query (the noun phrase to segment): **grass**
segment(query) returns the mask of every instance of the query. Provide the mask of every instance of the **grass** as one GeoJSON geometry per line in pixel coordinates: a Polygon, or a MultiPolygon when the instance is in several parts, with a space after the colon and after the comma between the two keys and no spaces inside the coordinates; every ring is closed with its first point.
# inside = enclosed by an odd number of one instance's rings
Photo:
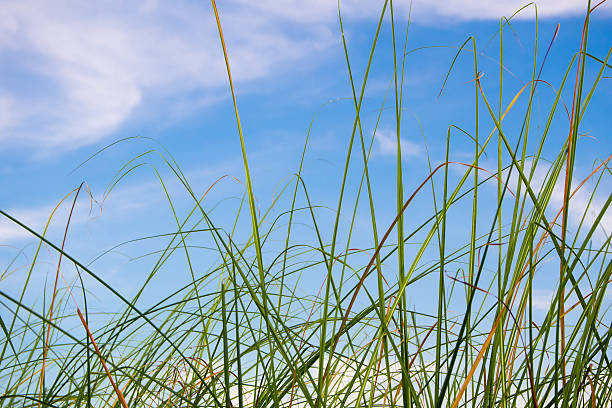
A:
{"type": "MultiPolygon", "coordinates": [[[[26,276],[22,291],[16,295],[0,289],[2,338],[0,342],[0,406],[65,407],[69,406],[124,407],[276,406],[295,407],[468,407],[540,407],[609,406],[612,402],[610,299],[608,289],[612,274],[609,231],[601,231],[612,196],[597,204],[596,193],[609,184],[611,156],[603,157],[584,180],[575,181],[576,150],[585,113],[609,63],[610,55],[591,55],[588,46],[589,18],[596,6],[588,5],[580,47],[570,62],[540,127],[533,126],[536,90],[551,85],[540,76],[553,40],[541,47],[536,31],[531,80],[518,90],[504,89],[504,30],[512,29],[512,18],[499,20],[499,98],[495,102],[482,84],[475,38],[469,38],[457,49],[440,94],[458,62],[474,64],[473,132],[449,123],[445,144],[445,159],[435,164],[428,154],[429,177],[406,184],[400,143],[408,33],[397,33],[392,1],[384,2],[362,82],[355,81],[344,34],[342,38],[355,112],[335,209],[325,209],[310,201],[309,188],[302,175],[310,129],[296,174],[264,213],[257,210],[238,106],[218,10],[212,0],[231,91],[244,166],[245,188],[230,228],[222,228],[203,204],[209,190],[199,196],[168,151],[153,148],[125,164],[108,189],[156,154],[192,199],[191,211],[182,218],[161,174],[154,168],[173,212],[177,230],[163,236],[168,244],[147,255],[156,260],[135,296],[128,298],[104,280],[94,268],[63,250],[69,233],[70,217],[61,243],[47,239],[47,229],[37,232],[1,209],[1,215],[29,232],[38,242],[30,263],[17,272],[26,276]],[[364,133],[360,114],[369,74],[386,16],[392,29],[393,75],[378,119],[387,105],[393,105],[396,123],[396,217],[384,226],[374,204],[375,181],[368,168],[375,134],[364,133]],[[184,257],[192,281],[147,308],[137,302],[153,279],[173,257],[184,257]],[[57,253],[52,292],[43,294],[42,304],[29,302],[26,293],[43,248],[57,253]],[[122,313],[99,316],[88,308],[86,282],[93,280],[123,304],[122,313]],[[555,268],[555,292],[543,312],[536,306],[534,278],[555,268]],[[355,248],[353,234],[359,206],[367,208],[370,235],[368,245],[355,248]],[[466,137],[473,143],[473,158],[459,162],[452,158],[451,138],[466,137]],[[409,308],[411,290],[427,285],[437,297],[430,307],[409,308]],[[430,194],[431,213],[418,213],[416,228],[405,220],[415,201],[430,194]],[[558,112],[569,117],[567,138],[551,140],[550,129],[558,112]],[[218,256],[215,265],[198,265],[196,237],[218,256]],[[575,194],[587,194],[583,217],[574,225],[569,220],[575,194]],[[316,295],[299,290],[305,278],[325,274],[324,284],[316,295]],[[449,237],[458,224],[455,210],[469,226],[460,243],[449,237]],[[67,283],[60,271],[68,265],[77,271],[78,281],[67,283]],[[522,121],[516,132],[503,121],[510,112],[522,121]],[[296,230],[307,225],[314,239],[305,240],[296,230]],[[492,171],[482,164],[488,153],[497,166],[492,171]],[[347,185],[358,185],[354,202],[347,195],[347,185]],[[572,103],[560,99],[565,89],[571,89],[572,103]],[[357,162],[361,168],[356,178],[349,169],[357,162]],[[562,194],[562,206],[554,206],[554,195],[562,194]],[[512,95],[511,102],[504,106],[504,94],[512,95]]],[[[83,190],[82,184],[63,200],[73,205],[83,190]]],[[[2,275],[19,270],[12,262],[2,275]]]]}

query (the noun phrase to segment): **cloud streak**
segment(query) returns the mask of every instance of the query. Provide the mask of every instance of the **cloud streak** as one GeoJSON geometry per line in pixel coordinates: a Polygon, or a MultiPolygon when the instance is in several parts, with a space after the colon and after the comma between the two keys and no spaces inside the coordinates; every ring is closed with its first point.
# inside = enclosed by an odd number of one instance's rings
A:
{"type": "MultiPolygon", "coordinates": [[[[99,142],[139,115],[166,114],[161,118],[171,121],[173,115],[181,117],[186,105],[196,109],[225,97],[227,80],[214,20],[208,4],[185,1],[169,3],[153,1],[135,2],[108,1],[103,3],[64,0],[56,2],[25,1],[5,3],[0,11],[0,54],[5,62],[0,72],[0,142],[48,151],[60,152],[99,142]]],[[[234,75],[238,82],[270,77],[299,61],[320,61],[322,52],[338,41],[336,2],[324,0],[315,0],[311,2],[262,0],[257,2],[234,0],[223,3],[221,13],[234,75]]],[[[488,2],[477,0],[452,0],[443,3],[418,0],[413,3],[413,19],[437,25],[440,19],[456,21],[489,19],[511,14],[524,4],[520,1],[488,2]]],[[[382,3],[362,0],[346,0],[340,3],[345,18],[372,20],[379,15],[382,3]]],[[[582,2],[545,0],[539,3],[539,16],[552,17],[585,14],[582,2]]],[[[397,14],[407,17],[409,2],[396,5],[397,14]]],[[[518,18],[532,18],[534,8],[529,6],[518,18]]],[[[610,16],[610,6],[604,5],[603,14],[610,16]]]]}
{"type": "MultiPolygon", "coordinates": [[[[199,100],[215,100],[224,92],[227,79],[216,30],[208,8],[200,8],[189,2],[174,4],[110,2],[103,9],[96,3],[84,3],[65,1],[58,4],[28,2],[12,3],[3,8],[0,24],[0,50],[11,67],[3,69],[4,79],[0,83],[0,140],[11,144],[37,146],[44,149],[67,150],[97,142],[118,129],[144,105],[164,104],[168,100],[179,101],[199,93],[199,100]]],[[[266,16],[253,16],[231,10],[223,14],[234,74],[238,82],[264,77],[288,62],[301,58],[321,47],[325,48],[332,38],[328,31],[310,28],[306,40],[284,32],[266,16]]]]}
{"type": "MultiPolygon", "coordinates": [[[[377,131],[376,138],[375,136],[378,146],[379,153],[384,156],[397,156],[397,143],[396,136],[392,134],[388,135],[384,132],[377,131]]],[[[400,137],[400,142],[402,158],[417,157],[422,154],[423,150],[420,145],[400,137]]]]}
{"type": "MultiPolygon", "coordinates": [[[[568,216],[568,226],[576,228],[583,222],[582,228],[583,233],[592,226],[604,207],[606,196],[600,191],[606,187],[602,185],[596,192],[592,191],[593,180],[585,183],[582,187],[578,188],[583,180],[577,177],[573,177],[571,185],[571,192],[572,196],[569,203],[568,216]]],[[[552,187],[552,192],[549,204],[547,208],[547,217],[554,217],[560,212],[564,205],[565,189],[565,171],[563,170],[552,187]]],[[[530,187],[536,192],[541,191],[549,179],[550,166],[542,162],[533,170],[533,160],[526,161],[524,170],[526,175],[534,172],[530,187]]],[[[594,236],[597,242],[603,242],[612,232],[612,213],[608,210],[602,215],[598,229],[594,236]]],[[[514,189],[521,182],[515,169],[509,181],[509,186],[514,189]]],[[[556,221],[561,226],[561,216],[556,221]]],[[[503,181],[507,176],[507,172],[504,172],[503,181]]],[[[586,169],[577,168],[578,171],[586,169]]]]}

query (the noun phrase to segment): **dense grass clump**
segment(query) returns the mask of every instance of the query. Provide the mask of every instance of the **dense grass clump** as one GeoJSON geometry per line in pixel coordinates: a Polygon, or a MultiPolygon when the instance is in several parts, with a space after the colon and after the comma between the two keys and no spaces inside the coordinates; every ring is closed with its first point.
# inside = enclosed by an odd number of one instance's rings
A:
{"type": "MultiPolygon", "coordinates": [[[[207,195],[195,190],[172,157],[162,148],[145,154],[157,154],[192,199],[187,216],[173,212],[177,230],[164,235],[167,244],[148,253],[155,260],[142,287],[130,298],[101,278],[94,265],[74,257],[64,249],[65,240],[56,242],[2,210],[0,214],[30,232],[38,245],[25,269],[8,264],[5,271],[27,275],[21,293],[1,291],[0,398],[1,407],[107,407],[356,407],[527,406],[531,407],[608,406],[612,403],[612,376],[609,284],[611,280],[610,231],[605,230],[612,195],[598,192],[611,184],[607,153],[584,179],[575,179],[576,150],[588,105],[609,64],[610,55],[592,55],[587,47],[591,9],[586,13],[582,41],[562,78],[556,78],[550,105],[537,108],[544,112],[545,122],[533,127],[536,90],[550,85],[540,77],[550,46],[534,46],[531,80],[520,89],[504,90],[503,31],[511,27],[512,18],[499,21],[499,102],[494,102],[482,83],[475,37],[464,40],[450,64],[445,85],[457,63],[473,63],[473,130],[448,122],[443,161],[429,161],[429,177],[407,183],[400,144],[404,69],[410,51],[398,45],[392,2],[384,2],[362,83],[356,82],[342,35],[354,108],[351,132],[333,209],[312,202],[302,172],[309,139],[295,174],[265,212],[259,209],[255,197],[221,21],[213,2],[233,102],[244,167],[244,191],[229,227],[222,227],[202,203],[207,195]],[[390,223],[382,223],[375,204],[375,178],[370,175],[369,159],[376,132],[365,134],[360,113],[381,27],[391,24],[394,73],[384,103],[395,110],[397,147],[395,211],[390,223]],[[163,266],[178,256],[186,260],[190,283],[145,307],[141,295],[163,266]],[[31,302],[25,294],[43,248],[57,255],[52,290],[31,302]],[[92,282],[122,303],[121,313],[98,315],[87,306],[89,288],[83,282],[92,282]],[[467,137],[473,144],[473,158],[453,160],[451,145],[454,137],[467,137]],[[549,304],[537,304],[534,280],[545,273],[553,289],[549,304]],[[567,136],[551,138],[549,132],[558,114],[568,116],[567,136]],[[368,235],[353,236],[357,213],[366,207],[368,235]],[[431,302],[415,308],[410,302],[412,288],[428,291],[431,302]],[[430,213],[411,213],[411,204],[427,197],[430,213]],[[309,294],[303,282],[324,276],[320,290],[309,294]],[[200,266],[202,248],[215,254],[215,263],[200,266]],[[64,282],[59,267],[78,271],[74,282],[64,282]],[[580,204],[583,216],[576,221],[569,208],[580,204]],[[509,127],[504,120],[511,111],[514,123],[509,127]],[[560,99],[568,87],[573,100],[560,99]],[[504,106],[502,90],[513,98],[504,106]]],[[[143,160],[142,154],[118,171],[111,188],[143,160]]],[[[70,202],[83,192],[81,186],[65,199],[70,202]]]]}

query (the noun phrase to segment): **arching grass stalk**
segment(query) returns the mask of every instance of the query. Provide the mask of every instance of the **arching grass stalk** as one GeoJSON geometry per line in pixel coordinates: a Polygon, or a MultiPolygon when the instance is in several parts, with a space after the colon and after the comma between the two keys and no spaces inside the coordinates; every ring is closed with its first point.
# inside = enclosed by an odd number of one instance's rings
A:
{"type": "Polygon", "coordinates": [[[216,3],[211,0],[227,73],[245,178],[222,175],[205,188],[196,187],[169,152],[149,137],[124,138],[99,149],[77,169],[86,172],[90,163],[120,145],[136,149],[134,154],[112,173],[100,203],[113,199],[117,186],[127,183],[136,171],[149,171],[167,205],[172,228],[147,235],[138,232],[93,252],[97,254],[86,261],[71,242],[80,238],[76,225],[57,243],[49,236],[49,227],[66,204],[62,199],[41,232],[1,208],[0,216],[31,235],[35,245],[15,250],[0,275],[21,282],[19,289],[0,289],[0,407],[119,406],[184,407],[216,406],[247,407],[535,407],[608,406],[612,401],[610,286],[612,280],[611,239],[607,226],[612,197],[606,193],[612,174],[608,152],[587,170],[580,165],[580,143],[600,85],[609,74],[612,45],[606,55],[596,55],[588,38],[592,8],[587,12],[580,46],[557,77],[543,77],[544,67],[560,28],[545,34],[549,47],[539,47],[542,28],[534,21],[533,54],[525,63],[530,76],[521,84],[508,80],[509,64],[520,64],[509,56],[508,29],[517,38],[525,32],[513,22],[533,4],[504,19],[487,45],[499,44],[495,80],[490,83],[477,38],[460,39],[454,46],[421,46],[408,50],[409,24],[400,36],[398,2],[385,1],[371,34],[366,63],[358,67],[348,32],[350,21],[337,8],[349,96],[350,114],[333,118],[347,123],[345,150],[335,159],[344,165],[338,180],[325,173],[326,183],[338,186],[329,202],[321,196],[310,159],[312,138],[317,136],[320,114],[337,104],[326,103],[312,117],[292,175],[281,180],[271,201],[258,200],[245,144],[257,144],[243,134],[227,48],[216,3]],[[449,52],[443,61],[449,66],[437,98],[447,98],[446,87],[457,79],[469,88],[463,103],[471,109],[465,121],[453,123],[438,104],[437,121],[445,122],[443,134],[432,134],[424,120],[406,115],[411,63],[418,64],[421,53],[449,52]],[[146,272],[130,293],[103,274],[119,252],[131,261],[118,267],[146,272]],[[426,172],[419,173],[402,150],[413,119],[425,144],[426,172]],[[393,127],[394,158],[391,172],[377,156],[376,143],[386,125],[393,127]],[[147,292],[170,275],[176,284],[159,299],[147,299],[147,292]],[[367,86],[374,71],[390,84],[383,97],[367,86]],[[37,285],[35,277],[43,276],[47,256],[55,267],[47,285],[37,285]],[[120,305],[111,312],[90,293],[113,299],[120,305]],[[220,185],[232,189],[231,196],[213,202],[220,185]],[[562,100],[572,81],[572,106],[562,100]],[[560,128],[569,131],[561,140],[550,136],[560,128]],[[74,280],[57,280],[70,268],[74,280]],[[77,289],[84,298],[69,301],[77,289]],[[387,96],[394,102],[387,118],[387,96]],[[468,143],[468,157],[457,147],[468,143]],[[544,302],[540,291],[551,295],[544,302]]]}

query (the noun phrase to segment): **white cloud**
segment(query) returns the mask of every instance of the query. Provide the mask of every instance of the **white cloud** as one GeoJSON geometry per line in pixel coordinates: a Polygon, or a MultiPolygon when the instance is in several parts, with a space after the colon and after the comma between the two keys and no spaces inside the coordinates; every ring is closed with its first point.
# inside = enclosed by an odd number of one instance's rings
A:
{"type": "MultiPolygon", "coordinates": [[[[176,211],[180,211],[179,199],[183,199],[190,210],[194,204],[191,196],[186,193],[184,185],[172,176],[165,179],[163,188],[157,178],[133,181],[127,176],[109,192],[108,188],[115,179],[98,191],[89,190],[90,186],[83,185],[71,219],[71,234],[76,226],[82,226],[100,217],[104,217],[106,222],[118,218],[123,227],[138,218],[133,214],[149,214],[156,208],[168,208],[168,219],[172,219],[165,192],[166,190],[172,198],[176,211]]],[[[232,176],[224,178],[225,174],[241,176],[240,160],[230,159],[222,162],[191,170],[184,170],[183,174],[200,197],[210,187],[221,188],[224,183],[215,184],[216,180],[221,180],[242,191],[243,186],[232,176]]],[[[24,206],[9,208],[0,207],[4,211],[38,233],[42,233],[55,208],[59,203],[59,199],[38,205],[24,206]]],[[[74,196],[73,193],[61,203],[53,215],[47,231],[47,238],[52,235],[51,240],[63,236],[74,196]]],[[[34,237],[31,233],[0,214],[0,245],[18,243],[25,239],[34,237]]],[[[257,164],[257,154],[254,154],[252,163],[257,164]]]]}
{"type": "MultiPolygon", "coordinates": [[[[595,191],[593,188],[600,173],[596,174],[579,187],[586,177],[593,169],[583,167],[577,162],[574,169],[574,175],[571,185],[569,209],[567,214],[569,233],[574,234],[582,222],[580,233],[582,237],[586,235],[601,212],[608,196],[609,186],[604,179],[595,191]]],[[[559,232],[562,221],[561,210],[564,204],[565,188],[565,171],[564,167],[552,187],[552,193],[545,209],[545,215],[548,222],[552,223],[556,216],[556,225],[552,228],[559,232]]],[[[527,159],[523,171],[528,179],[533,170],[530,186],[536,197],[544,189],[545,183],[549,182],[551,167],[549,162],[540,160],[534,170],[533,167],[533,159],[527,159]]],[[[592,237],[595,244],[603,244],[612,231],[612,211],[609,206],[602,217],[592,237]]],[[[508,183],[509,191],[516,192],[520,183],[523,197],[526,193],[524,185],[516,169],[514,167],[508,183]]],[[[496,173],[497,164],[490,161],[481,162],[480,166],[492,174],[496,173]]],[[[468,168],[462,166],[450,166],[451,171],[463,175],[468,168]]],[[[497,178],[490,178],[489,187],[497,188],[497,178]]],[[[502,172],[501,181],[506,182],[508,174],[508,170],[502,172]]],[[[528,207],[532,205],[531,199],[527,198],[528,207]]],[[[595,162],[596,166],[602,162],[595,162]]],[[[506,198],[510,202],[508,194],[506,198]]]]}
{"type": "MultiPolygon", "coordinates": [[[[55,239],[57,234],[62,233],[66,226],[74,196],[68,198],[53,212],[58,203],[53,204],[9,209],[2,209],[28,227],[41,235],[45,229],[45,226],[49,223],[47,230],[47,238],[52,234],[55,239]]],[[[0,215],[0,245],[16,242],[25,238],[35,238],[32,234],[24,228],[5,217],[0,215]]],[[[71,218],[71,225],[85,223],[89,218],[90,209],[93,204],[88,197],[79,199],[75,208],[74,214],[71,218]]],[[[87,194],[83,192],[83,197],[87,194]]]]}
{"type": "MultiPolygon", "coordinates": [[[[2,240],[0,244],[3,245],[13,241],[31,236],[29,232],[5,217],[0,218],[0,236],[2,240]]],[[[21,211],[13,212],[15,211],[7,211],[10,215],[18,219],[25,224],[31,226],[39,226],[44,225],[44,219],[50,214],[50,210],[47,208],[41,208],[37,210],[21,211]]]]}
{"type": "MultiPolygon", "coordinates": [[[[397,155],[397,143],[396,136],[392,134],[387,135],[385,132],[377,131],[375,138],[377,142],[380,154],[395,156],[397,155]]],[[[413,157],[419,156],[423,150],[421,145],[402,138],[400,140],[402,158],[413,157]]]]}
{"type": "MultiPolygon", "coordinates": [[[[218,99],[218,94],[226,92],[227,80],[218,37],[209,5],[202,7],[188,2],[172,3],[144,3],[105,2],[103,7],[98,3],[67,1],[58,3],[38,2],[9,3],[4,5],[0,22],[0,53],[10,65],[10,72],[0,84],[0,141],[45,148],[68,149],[96,142],[119,128],[146,101],[150,106],[167,99],[179,100],[198,92],[200,99],[218,99]]],[[[265,14],[248,14],[231,7],[227,12],[221,10],[234,78],[239,82],[268,75],[288,61],[299,59],[319,48],[325,48],[332,39],[328,30],[308,26],[303,37],[285,32],[265,14]]]]}
{"type": "Polygon", "coordinates": [[[532,304],[534,309],[546,312],[550,310],[554,297],[555,293],[551,290],[535,289],[532,294],[532,304]]]}
{"type": "MultiPolygon", "coordinates": [[[[516,0],[501,0],[497,1],[481,0],[449,0],[442,2],[433,2],[425,0],[416,0],[413,5],[416,17],[422,16],[425,20],[440,17],[461,20],[479,20],[498,19],[503,16],[509,17],[524,6],[530,3],[530,1],[516,0]]],[[[542,0],[536,1],[539,18],[551,18],[573,16],[584,16],[586,12],[587,2],[572,0],[542,0]]],[[[531,4],[514,17],[520,19],[532,19],[535,15],[535,7],[531,4]]],[[[610,4],[604,4],[599,7],[597,12],[609,16],[612,8],[610,4]]],[[[592,3],[592,7],[598,2],[596,1],[592,3]]]]}
{"type": "MultiPolygon", "coordinates": [[[[416,22],[436,23],[438,18],[451,19],[457,21],[497,19],[503,16],[509,17],[523,7],[531,2],[527,0],[501,0],[497,1],[481,0],[450,0],[444,1],[412,0],[412,16],[416,22]]],[[[252,2],[248,0],[237,0],[241,5],[247,7],[252,6],[252,10],[260,13],[273,14],[282,18],[300,22],[319,22],[323,20],[337,20],[337,1],[321,0],[313,0],[306,2],[299,0],[261,0],[257,2],[252,2]]],[[[538,18],[548,18],[568,16],[581,16],[585,14],[587,2],[571,0],[541,0],[537,2],[538,18]]],[[[374,19],[380,16],[384,0],[340,0],[342,15],[348,18],[374,19]]],[[[394,1],[394,11],[399,16],[406,18],[410,11],[410,1],[394,1]]],[[[520,19],[532,19],[535,14],[533,5],[530,5],[514,17],[520,19]]],[[[597,13],[609,16],[612,9],[612,5],[605,3],[598,8],[597,13]]],[[[592,6],[599,2],[593,1],[592,6]]]]}
{"type": "MultiPolygon", "coordinates": [[[[115,0],[103,2],[80,2],[73,0],[48,1],[5,1],[0,11],[0,53],[4,62],[0,75],[0,141],[48,150],[60,151],[94,143],[108,136],[138,112],[147,113],[156,106],[157,114],[184,110],[188,100],[196,107],[215,101],[227,93],[227,80],[210,3],[184,0],[175,2],[122,2],[115,0]]],[[[271,1],[232,0],[220,3],[219,7],[235,79],[239,82],[268,77],[296,62],[316,61],[321,52],[337,40],[337,2],[326,0],[299,1],[295,0],[271,1]]],[[[413,3],[413,17],[418,21],[436,23],[440,17],[455,21],[496,18],[511,14],[522,5],[523,1],[450,0],[444,3],[418,0],[413,3]]],[[[378,17],[382,1],[344,0],[341,5],[345,18],[373,19],[378,17]]],[[[547,0],[539,3],[542,16],[582,15],[584,11],[584,3],[573,0],[547,0]]],[[[409,1],[395,5],[398,14],[407,16],[409,1]]],[[[520,17],[530,17],[531,10],[520,17]]]]}
{"type": "Polygon", "coordinates": [[[9,126],[13,119],[13,103],[14,105],[13,99],[10,95],[4,94],[0,94],[0,131],[9,126]]]}
{"type": "MultiPolygon", "coordinates": [[[[601,192],[606,190],[606,185],[601,186],[595,193],[589,188],[593,186],[593,182],[587,182],[582,187],[578,189],[583,180],[576,175],[587,170],[577,166],[572,180],[571,189],[572,196],[570,200],[568,214],[568,223],[569,227],[577,228],[584,216],[583,232],[589,229],[601,211],[607,197],[601,192]]],[[[565,171],[564,169],[555,182],[548,207],[547,216],[550,223],[564,205],[565,185],[565,171]]],[[[549,164],[540,162],[535,170],[530,186],[536,194],[542,190],[544,183],[548,182],[549,164]]],[[[603,241],[612,231],[612,211],[608,208],[599,223],[600,227],[595,235],[595,239],[603,241]]],[[[519,182],[518,172],[514,170],[509,182],[509,186],[514,192],[519,182]]],[[[533,166],[533,161],[529,160],[525,165],[525,175],[529,176],[533,166]]],[[[561,225],[561,215],[556,222],[561,225]]],[[[507,172],[504,172],[503,180],[506,180],[507,172]]],[[[488,168],[495,168],[495,166],[488,166],[488,168]]]]}
{"type": "MultiPolygon", "coordinates": [[[[509,17],[532,1],[526,0],[501,0],[497,1],[481,0],[450,0],[444,1],[412,0],[412,17],[416,22],[437,23],[439,18],[457,21],[498,19],[503,16],[509,17]]],[[[315,0],[305,2],[298,0],[275,1],[271,0],[262,0],[258,2],[258,9],[285,17],[297,20],[319,21],[324,18],[336,20],[337,16],[337,1],[315,0]]],[[[572,16],[585,16],[587,2],[574,0],[540,0],[536,1],[539,18],[548,18],[572,16]]],[[[342,15],[348,18],[362,18],[371,19],[379,17],[384,0],[373,1],[369,0],[340,0],[342,15]]],[[[399,16],[406,18],[410,11],[410,1],[395,1],[394,6],[394,11],[399,16]]],[[[518,19],[532,19],[535,15],[535,7],[531,4],[514,17],[518,19]]],[[[612,4],[604,3],[597,10],[598,15],[609,17],[612,11],[612,4]]],[[[245,5],[249,0],[240,0],[245,5]]],[[[592,7],[599,2],[594,0],[592,7]]]]}

